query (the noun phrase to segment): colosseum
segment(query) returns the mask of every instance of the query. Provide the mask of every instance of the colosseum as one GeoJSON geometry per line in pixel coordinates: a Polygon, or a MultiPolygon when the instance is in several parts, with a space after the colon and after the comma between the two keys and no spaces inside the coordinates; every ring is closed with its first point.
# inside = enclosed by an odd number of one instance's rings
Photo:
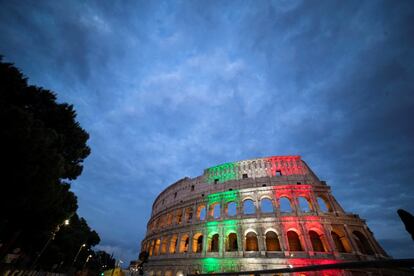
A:
{"type": "MultiPolygon", "coordinates": [[[[171,185],[161,192],[153,204],[151,217],[147,225],[147,234],[141,245],[141,250],[149,252],[149,260],[144,269],[149,275],[164,276],[180,276],[193,273],[209,273],[273,269],[307,265],[326,264],[348,261],[390,259],[363,220],[358,215],[346,212],[335,199],[330,188],[325,181],[321,181],[299,156],[274,156],[223,164],[206,169],[202,175],[194,178],[184,178],[171,185]]],[[[321,274],[296,274],[299,275],[351,275],[358,271],[325,271],[321,274]]]]}

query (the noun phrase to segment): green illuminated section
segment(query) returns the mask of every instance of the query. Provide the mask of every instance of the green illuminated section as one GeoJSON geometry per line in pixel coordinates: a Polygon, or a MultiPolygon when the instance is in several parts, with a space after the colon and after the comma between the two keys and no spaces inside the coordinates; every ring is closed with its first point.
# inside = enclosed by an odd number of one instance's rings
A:
{"type": "Polygon", "coordinates": [[[216,202],[221,202],[222,200],[227,203],[227,202],[236,201],[239,199],[238,190],[234,190],[236,191],[228,191],[211,194],[207,196],[208,202],[209,206],[210,205],[216,202]]]}
{"type": "Polygon", "coordinates": [[[215,182],[215,180],[220,181],[218,182],[223,182],[237,179],[236,169],[237,169],[238,164],[234,162],[230,163],[227,163],[215,166],[208,169],[208,177],[207,182],[210,183],[215,182]]]}
{"type": "Polygon", "coordinates": [[[219,259],[215,258],[205,258],[203,259],[202,260],[202,266],[203,272],[211,273],[212,272],[216,272],[220,271],[220,263],[219,259]]]}

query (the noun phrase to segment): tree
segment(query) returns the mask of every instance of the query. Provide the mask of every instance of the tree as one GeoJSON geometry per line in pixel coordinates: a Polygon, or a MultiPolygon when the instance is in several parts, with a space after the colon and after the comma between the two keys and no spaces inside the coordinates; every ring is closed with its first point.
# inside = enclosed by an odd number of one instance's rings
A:
{"type": "Polygon", "coordinates": [[[2,178],[0,186],[0,241],[3,245],[0,249],[0,260],[11,247],[19,247],[29,254],[34,254],[55,229],[66,219],[74,215],[77,209],[77,198],[70,190],[70,181],[75,179],[81,174],[83,161],[89,155],[90,150],[86,143],[89,137],[76,120],[76,113],[72,105],[64,103],[57,103],[56,95],[48,90],[28,84],[26,79],[18,69],[9,63],[4,63],[0,56],[0,157],[1,163],[0,170],[2,178]]]}

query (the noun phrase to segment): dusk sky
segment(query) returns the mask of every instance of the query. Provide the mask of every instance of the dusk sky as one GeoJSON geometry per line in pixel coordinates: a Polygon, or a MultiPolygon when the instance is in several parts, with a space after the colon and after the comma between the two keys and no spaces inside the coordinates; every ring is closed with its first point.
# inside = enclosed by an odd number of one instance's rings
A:
{"type": "Polygon", "coordinates": [[[414,212],[414,1],[206,1],[4,1],[0,2],[0,53],[5,61],[14,63],[29,79],[30,84],[41,86],[57,93],[59,101],[73,104],[78,114],[77,119],[90,136],[91,155],[85,160],[83,174],[71,185],[79,200],[79,213],[101,237],[100,247],[126,263],[137,258],[154,199],[166,187],[185,176],[194,177],[202,174],[204,169],[221,163],[275,155],[300,155],[321,179],[328,182],[336,198],[346,211],[359,214],[365,220],[384,249],[395,258],[413,257],[414,245],[395,211],[400,208],[414,212]]]}

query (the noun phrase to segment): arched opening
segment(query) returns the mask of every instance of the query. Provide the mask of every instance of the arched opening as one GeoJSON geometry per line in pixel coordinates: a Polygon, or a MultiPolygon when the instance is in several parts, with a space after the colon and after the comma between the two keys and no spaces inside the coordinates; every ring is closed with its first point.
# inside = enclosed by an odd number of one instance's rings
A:
{"type": "Polygon", "coordinates": [[[360,252],[363,254],[370,255],[374,254],[372,247],[370,245],[368,240],[367,239],[361,232],[357,231],[353,231],[353,236],[356,243],[360,252]]]}
{"type": "Polygon", "coordinates": [[[200,233],[196,233],[193,237],[193,243],[192,248],[194,253],[200,253],[202,252],[203,242],[203,235],[200,233]]]}
{"type": "Polygon", "coordinates": [[[252,232],[250,232],[246,234],[246,246],[245,250],[248,251],[258,251],[258,241],[256,233],[252,232]]]}
{"type": "Polygon", "coordinates": [[[342,253],[346,253],[345,247],[341,238],[336,232],[332,231],[331,230],[331,235],[335,245],[335,247],[337,251],[342,253]]]}
{"type": "Polygon", "coordinates": [[[268,231],[266,234],[266,250],[269,251],[281,251],[280,243],[278,237],[276,233],[272,231],[268,231]]]}
{"type": "Polygon", "coordinates": [[[171,270],[167,270],[167,272],[166,270],[164,275],[167,276],[172,276],[172,271],[171,270]]]}
{"type": "Polygon", "coordinates": [[[288,231],[287,234],[288,242],[289,246],[289,250],[292,251],[303,251],[303,250],[298,234],[294,231],[288,231]]]}
{"type": "Polygon", "coordinates": [[[180,270],[176,272],[176,276],[184,276],[184,275],[183,271],[180,270]]]}
{"type": "Polygon", "coordinates": [[[227,246],[226,251],[238,251],[238,250],[237,233],[230,233],[227,238],[227,246]]]}
{"type": "Polygon", "coordinates": [[[324,200],[326,199],[320,196],[316,198],[318,199],[317,200],[319,207],[322,212],[332,212],[332,209],[330,205],[327,200],[324,200]]]}
{"type": "Polygon", "coordinates": [[[273,211],[273,207],[272,202],[271,200],[267,198],[262,198],[260,202],[261,206],[261,212],[264,213],[272,213],[273,211]]]}
{"type": "Polygon", "coordinates": [[[153,254],[155,243],[155,242],[153,239],[150,244],[149,251],[149,256],[152,256],[153,254]]]}
{"type": "Polygon", "coordinates": [[[185,211],[185,217],[186,223],[190,223],[192,219],[193,214],[193,210],[192,207],[187,207],[185,211]]]}
{"type": "Polygon", "coordinates": [[[288,213],[292,212],[292,209],[290,200],[286,197],[281,197],[279,200],[280,207],[280,211],[283,213],[288,213]]]}
{"type": "Polygon", "coordinates": [[[197,219],[201,221],[205,220],[206,216],[206,207],[203,205],[201,205],[197,207],[197,213],[196,215],[197,219]]]}
{"type": "Polygon", "coordinates": [[[256,212],[256,210],[253,200],[249,199],[243,201],[243,210],[244,214],[248,215],[251,214],[255,214],[256,212]]]}
{"type": "Polygon", "coordinates": [[[154,253],[154,257],[155,256],[159,255],[160,243],[160,239],[157,239],[155,243],[154,253]]]}
{"type": "Polygon", "coordinates": [[[311,241],[312,247],[314,252],[324,252],[326,251],[323,245],[320,235],[316,232],[312,230],[310,231],[309,232],[309,236],[311,241]]]}
{"type": "Polygon", "coordinates": [[[301,211],[304,212],[311,212],[312,208],[311,209],[311,205],[308,199],[304,197],[298,197],[299,206],[301,211]]]}
{"type": "Polygon", "coordinates": [[[181,253],[185,253],[188,252],[189,238],[190,237],[186,234],[181,237],[180,246],[179,252],[181,253]]]}
{"type": "Polygon", "coordinates": [[[212,252],[219,252],[219,234],[214,234],[211,238],[210,244],[209,247],[209,251],[212,252]]]}
{"type": "Polygon", "coordinates": [[[168,212],[167,219],[167,225],[171,225],[172,223],[173,218],[173,214],[171,211],[169,214],[168,212]]]}
{"type": "Polygon", "coordinates": [[[176,212],[176,222],[177,224],[181,224],[182,222],[182,209],[178,209],[176,212]]]}
{"type": "Polygon", "coordinates": [[[167,252],[168,238],[169,237],[165,236],[162,238],[161,245],[161,254],[166,254],[167,252]]]}
{"type": "Polygon", "coordinates": [[[170,244],[169,253],[174,254],[176,252],[177,244],[178,238],[177,240],[177,235],[175,234],[171,237],[170,244]]]}
{"type": "Polygon", "coordinates": [[[216,219],[220,218],[220,204],[218,202],[211,204],[209,207],[209,216],[210,218],[214,218],[216,219]]]}
{"type": "Polygon", "coordinates": [[[230,216],[235,216],[237,213],[237,206],[236,202],[231,202],[227,203],[227,215],[230,216]]]}

